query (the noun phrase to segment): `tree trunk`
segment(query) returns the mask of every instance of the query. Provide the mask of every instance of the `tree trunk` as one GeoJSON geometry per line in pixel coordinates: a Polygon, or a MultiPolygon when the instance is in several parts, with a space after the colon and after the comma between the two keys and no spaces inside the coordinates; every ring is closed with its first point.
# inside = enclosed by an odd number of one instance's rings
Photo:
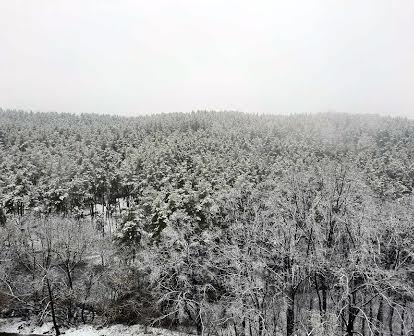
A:
{"type": "Polygon", "coordinates": [[[324,320],[324,315],[325,315],[323,311],[322,298],[321,300],[320,290],[318,282],[316,275],[315,275],[314,279],[315,283],[315,288],[318,299],[318,303],[320,314],[321,320],[321,324],[324,320]]]}
{"type": "Polygon", "coordinates": [[[312,329],[313,325],[312,327],[311,317],[312,319],[312,313],[314,309],[314,298],[312,294],[313,293],[310,293],[309,304],[309,310],[308,323],[307,323],[308,325],[307,330],[308,328],[308,333],[311,333],[312,329]]]}
{"type": "Polygon", "coordinates": [[[405,332],[405,312],[406,304],[406,300],[404,300],[402,307],[401,320],[400,335],[403,336],[404,336],[405,332]]]}
{"type": "Polygon", "coordinates": [[[323,316],[326,316],[327,308],[327,287],[325,283],[325,279],[324,278],[322,285],[322,310],[323,316]]]}
{"type": "Polygon", "coordinates": [[[81,310],[81,319],[84,324],[86,323],[85,316],[85,305],[83,302],[81,310]]]}
{"type": "Polygon", "coordinates": [[[203,331],[203,327],[201,318],[200,314],[200,310],[198,304],[197,307],[194,313],[192,313],[190,309],[188,307],[187,303],[185,303],[185,310],[190,319],[193,320],[194,323],[196,328],[197,334],[198,335],[202,335],[203,331]]]}
{"type": "Polygon", "coordinates": [[[202,335],[203,331],[202,329],[202,325],[198,320],[196,324],[197,335],[202,335]]]}
{"type": "Polygon", "coordinates": [[[294,310],[295,302],[295,294],[293,290],[291,288],[287,302],[286,319],[286,335],[289,336],[293,335],[295,328],[295,314],[294,310]]]}
{"type": "Polygon", "coordinates": [[[69,261],[67,261],[65,265],[68,281],[69,288],[72,290],[73,288],[73,283],[72,279],[71,270],[69,265],[69,261]]]}
{"type": "Polygon", "coordinates": [[[233,323],[234,335],[237,336],[238,336],[237,328],[235,319],[233,317],[233,323]]]}
{"type": "Polygon", "coordinates": [[[50,302],[51,311],[53,324],[55,330],[56,336],[58,336],[60,335],[60,331],[56,320],[56,316],[55,312],[54,301],[51,288],[49,279],[46,277],[47,286],[50,302]]]}
{"type": "Polygon", "coordinates": [[[395,310],[395,303],[393,302],[390,307],[389,316],[389,318],[388,323],[390,336],[394,335],[393,334],[393,318],[395,310]]]}
{"type": "Polygon", "coordinates": [[[260,313],[259,318],[259,322],[258,320],[259,324],[259,336],[262,336],[263,335],[264,327],[265,327],[264,324],[264,319],[262,315],[260,313]]]}
{"type": "Polygon", "coordinates": [[[373,321],[373,301],[371,300],[369,307],[368,325],[371,327],[369,328],[371,328],[373,321]]]}
{"type": "Polygon", "coordinates": [[[377,317],[376,329],[374,333],[375,336],[379,336],[383,334],[382,330],[383,328],[383,298],[384,297],[380,296],[378,308],[377,317]]]}
{"type": "Polygon", "coordinates": [[[349,308],[348,320],[346,328],[347,335],[351,336],[355,333],[354,330],[354,326],[356,317],[358,313],[358,309],[355,307],[353,306],[349,308]]]}
{"type": "Polygon", "coordinates": [[[69,261],[67,261],[65,267],[66,265],[66,270],[68,281],[68,286],[70,291],[70,295],[67,306],[67,315],[68,321],[71,321],[73,319],[74,315],[72,309],[72,301],[73,287],[73,283],[71,271],[69,264],[69,261]]]}
{"type": "Polygon", "coordinates": [[[354,333],[354,328],[355,320],[359,311],[357,307],[355,305],[356,297],[356,293],[354,292],[351,296],[350,294],[349,303],[348,320],[346,328],[347,334],[347,335],[352,336],[354,333]]]}
{"type": "Polygon", "coordinates": [[[365,336],[365,332],[366,318],[364,317],[362,317],[361,327],[361,331],[360,332],[362,336],[365,336]]]}

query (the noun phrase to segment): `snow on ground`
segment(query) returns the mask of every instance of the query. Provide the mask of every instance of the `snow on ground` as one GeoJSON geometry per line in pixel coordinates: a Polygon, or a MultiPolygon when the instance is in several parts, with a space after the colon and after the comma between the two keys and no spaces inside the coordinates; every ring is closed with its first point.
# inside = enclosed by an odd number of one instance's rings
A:
{"type": "Polygon", "coordinates": [[[46,323],[40,326],[36,326],[36,324],[32,321],[24,321],[19,318],[5,318],[0,320],[0,332],[12,333],[25,334],[41,334],[48,333],[52,327],[52,323],[46,323]]]}
{"type": "Polygon", "coordinates": [[[121,336],[119,335],[128,336],[144,335],[165,336],[177,336],[181,333],[177,333],[164,329],[149,328],[145,331],[144,327],[140,325],[127,326],[123,325],[115,325],[107,327],[104,327],[98,330],[93,326],[88,325],[86,326],[81,326],[78,328],[73,328],[66,331],[65,335],[72,336],[121,336]]]}
{"type": "MultiPolygon", "coordinates": [[[[176,332],[165,329],[145,327],[141,325],[135,325],[129,326],[117,324],[110,326],[104,326],[82,325],[61,331],[66,336],[152,336],[189,336],[187,334],[176,332]]],[[[33,322],[27,321],[17,318],[9,318],[7,319],[0,319],[0,332],[23,334],[55,335],[54,334],[52,323],[46,323],[41,326],[36,326],[33,322]]]]}

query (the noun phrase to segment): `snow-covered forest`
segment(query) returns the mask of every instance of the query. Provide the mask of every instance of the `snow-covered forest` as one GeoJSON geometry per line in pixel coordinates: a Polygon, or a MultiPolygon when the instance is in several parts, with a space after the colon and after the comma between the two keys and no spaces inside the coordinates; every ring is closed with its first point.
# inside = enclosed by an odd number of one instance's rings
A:
{"type": "Polygon", "coordinates": [[[3,317],[20,316],[53,323],[56,335],[68,327],[99,320],[108,323],[134,323],[202,335],[237,336],[298,335],[412,335],[414,307],[414,121],[410,119],[328,113],[312,115],[277,116],[206,111],[133,117],[28,112],[0,110],[0,312],[3,317]]]}

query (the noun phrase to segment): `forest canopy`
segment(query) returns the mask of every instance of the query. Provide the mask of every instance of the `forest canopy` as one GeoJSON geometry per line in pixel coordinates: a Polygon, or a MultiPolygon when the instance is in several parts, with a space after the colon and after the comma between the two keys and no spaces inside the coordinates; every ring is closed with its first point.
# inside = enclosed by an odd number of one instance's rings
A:
{"type": "Polygon", "coordinates": [[[32,315],[42,319],[53,318],[57,335],[60,327],[81,321],[85,323],[99,316],[110,322],[135,322],[193,331],[199,334],[231,334],[235,336],[294,335],[408,334],[412,322],[414,232],[414,121],[404,118],[329,113],[283,116],[205,111],[133,117],[84,114],[38,113],[0,109],[0,281],[0,306],[6,314],[32,315]]]}

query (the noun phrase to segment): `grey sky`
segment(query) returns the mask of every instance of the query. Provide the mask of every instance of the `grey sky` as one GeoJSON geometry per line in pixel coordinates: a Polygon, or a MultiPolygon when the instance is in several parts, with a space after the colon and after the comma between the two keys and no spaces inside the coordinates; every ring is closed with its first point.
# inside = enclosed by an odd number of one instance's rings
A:
{"type": "Polygon", "coordinates": [[[208,109],[271,113],[317,112],[331,110],[340,112],[389,114],[414,117],[414,0],[286,0],[280,1],[180,0],[0,0],[0,107],[48,111],[113,113],[133,115],[137,114],[208,109]]]}

